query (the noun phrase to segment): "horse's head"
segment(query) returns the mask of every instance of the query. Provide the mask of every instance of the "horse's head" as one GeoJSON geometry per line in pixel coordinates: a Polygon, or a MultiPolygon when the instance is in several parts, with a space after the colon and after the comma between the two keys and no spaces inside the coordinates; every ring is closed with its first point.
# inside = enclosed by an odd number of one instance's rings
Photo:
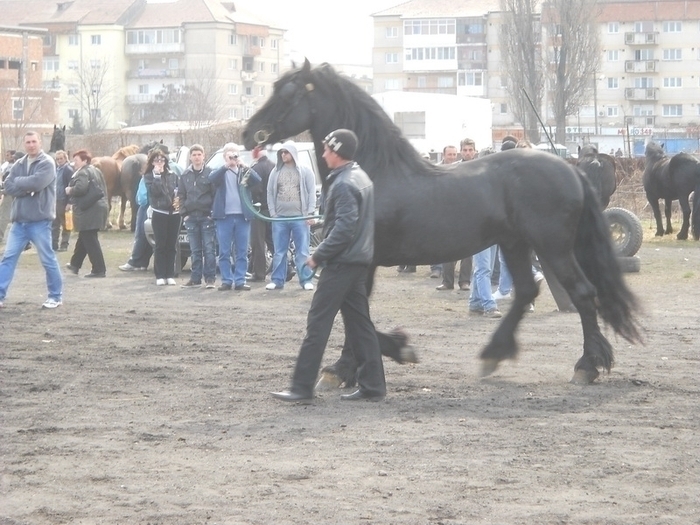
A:
{"type": "Polygon", "coordinates": [[[655,162],[663,158],[665,154],[662,146],[657,144],[653,142],[649,142],[646,147],[645,154],[647,161],[651,162],[655,162]]]}
{"type": "Polygon", "coordinates": [[[49,152],[54,152],[65,149],[65,132],[66,128],[65,126],[61,127],[54,125],[54,129],[51,140],[49,152]]]}
{"type": "Polygon", "coordinates": [[[275,82],[272,94],[268,100],[250,119],[243,132],[243,143],[247,149],[252,150],[255,146],[275,143],[303,132],[311,127],[314,110],[309,99],[315,88],[313,81],[310,63],[307,59],[302,67],[288,72],[275,82]]]}
{"type": "Polygon", "coordinates": [[[149,142],[142,147],[138,152],[144,154],[148,155],[151,150],[157,147],[159,147],[164,153],[169,154],[167,146],[163,145],[163,141],[154,141],[149,142]]]}
{"type": "Polygon", "coordinates": [[[579,163],[586,161],[592,161],[596,159],[598,155],[598,151],[597,147],[591,144],[587,144],[580,148],[579,155],[579,163]]]}

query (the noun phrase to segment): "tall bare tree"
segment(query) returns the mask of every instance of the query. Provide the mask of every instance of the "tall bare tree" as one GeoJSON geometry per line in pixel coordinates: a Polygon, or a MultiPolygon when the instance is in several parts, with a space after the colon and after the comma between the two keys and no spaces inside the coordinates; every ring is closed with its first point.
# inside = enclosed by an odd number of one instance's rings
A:
{"type": "Polygon", "coordinates": [[[78,88],[74,96],[80,106],[81,120],[86,132],[95,133],[103,129],[108,121],[114,106],[112,87],[109,82],[108,72],[110,68],[107,60],[95,58],[89,60],[85,60],[76,71],[76,78],[78,82],[78,88]]]}
{"type": "Polygon", "coordinates": [[[541,49],[541,38],[540,17],[538,8],[539,0],[501,0],[501,8],[503,12],[503,23],[500,36],[502,53],[502,70],[507,76],[507,90],[511,98],[511,105],[514,114],[523,125],[527,136],[533,142],[539,142],[540,133],[537,118],[525,94],[529,96],[537,110],[542,107],[546,70],[541,49]]]}
{"type": "Polygon", "coordinates": [[[546,48],[548,63],[552,65],[549,77],[549,91],[552,95],[551,103],[556,125],[556,141],[563,144],[566,136],[566,117],[577,113],[582,105],[588,101],[599,69],[601,56],[599,27],[596,21],[599,11],[596,0],[554,0],[543,5],[542,22],[548,29],[550,39],[546,48]]]}
{"type": "Polygon", "coordinates": [[[501,0],[504,22],[501,39],[504,68],[508,73],[508,89],[513,101],[514,113],[523,123],[530,138],[536,141],[540,135],[534,115],[522,91],[526,90],[536,108],[541,108],[546,92],[547,105],[551,107],[556,122],[556,142],[565,142],[566,117],[577,113],[580,107],[588,101],[595,77],[600,65],[600,42],[599,29],[596,21],[598,13],[597,0],[501,0]]]}

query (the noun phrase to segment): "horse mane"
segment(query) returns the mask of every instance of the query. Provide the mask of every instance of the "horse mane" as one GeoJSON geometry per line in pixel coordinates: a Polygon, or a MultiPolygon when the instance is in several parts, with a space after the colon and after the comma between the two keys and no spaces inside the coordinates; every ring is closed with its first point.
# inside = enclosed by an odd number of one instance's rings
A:
{"type": "Polygon", "coordinates": [[[118,160],[122,160],[129,156],[139,153],[140,146],[131,144],[133,145],[126,146],[119,149],[112,156],[113,159],[118,160]]]}
{"type": "MultiPolygon", "coordinates": [[[[395,170],[400,166],[416,172],[421,172],[432,166],[435,171],[440,171],[420,156],[418,152],[402,134],[401,130],[392,121],[376,100],[349,79],[338,74],[330,64],[325,63],[311,70],[314,88],[335,102],[335,117],[332,129],[343,128],[352,129],[358,137],[359,143],[355,160],[372,176],[390,168],[395,170]]],[[[325,137],[316,137],[320,142],[325,137]]]]}

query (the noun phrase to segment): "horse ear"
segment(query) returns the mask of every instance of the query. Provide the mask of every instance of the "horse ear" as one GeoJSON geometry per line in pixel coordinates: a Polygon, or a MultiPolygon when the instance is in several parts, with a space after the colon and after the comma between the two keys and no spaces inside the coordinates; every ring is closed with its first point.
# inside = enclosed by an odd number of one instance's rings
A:
{"type": "Polygon", "coordinates": [[[307,57],[305,60],[302,68],[302,72],[306,73],[310,73],[311,67],[311,65],[307,57]]]}
{"type": "Polygon", "coordinates": [[[65,133],[66,128],[65,124],[62,128],[62,129],[65,133]]]}
{"type": "Polygon", "coordinates": [[[57,125],[54,124],[54,132],[57,128],[57,125]]]}

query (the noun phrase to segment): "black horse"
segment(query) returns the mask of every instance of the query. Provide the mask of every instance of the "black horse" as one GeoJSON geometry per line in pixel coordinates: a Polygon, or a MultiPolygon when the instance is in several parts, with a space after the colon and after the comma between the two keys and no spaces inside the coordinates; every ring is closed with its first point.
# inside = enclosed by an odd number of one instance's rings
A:
{"type": "MultiPolygon", "coordinates": [[[[320,166],[325,166],[321,157],[324,137],[334,128],[351,128],[360,139],[356,160],[374,181],[376,208],[374,266],[370,269],[369,284],[370,290],[376,266],[423,265],[462,259],[497,243],[502,249],[514,280],[515,300],[481,355],[483,376],[495,371],[500,362],[517,354],[515,331],[529,304],[536,298],[537,288],[531,270],[530,252],[533,248],[569,293],[581,317],[584,338],[583,355],[576,364],[573,382],[592,383],[599,375],[599,369],[609,370],[613,363],[613,348],[598,328],[598,314],[629,342],[641,340],[634,316],[637,301],[624,282],[610,238],[609,229],[592,188],[579,170],[556,156],[527,149],[516,149],[447,167],[431,165],[420,156],[374,99],[327,64],[312,69],[308,61],[302,67],[288,72],[276,82],[270,99],[250,120],[243,133],[244,144],[249,150],[259,144],[274,143],[309,129],[314,142],[320,166]]],[[[351,349],[345,348],[339,361],[331,368],[341,381],[351,382],[355,371],[351,349]]]]}
{"type": "Polygon", "coordinates": [[[579,153],[579,158],[577,164],[584,172],[591,183],[601,203],[603,210],[608,206],[612,195],[616,191],[617,183],[615,172],[616,168],[615,160],[612,156],[598,152],[598,150],[593,144],[588,144],[580,148],[579,153]]]}
{"type": "MultiPolygon", "coordinates": [[[[643,183],[647,199],[652,208],[657,225],[656,236],[661,236],[674,232],[671,223],[671,208],[673,200],[678,200],[682,211],[683,219],[681,229],[677,235],[678,240],[687,240],[690,223],[691,210],[689,200],[690,195],[700,183],[700,162],[691,155],[684,153],[679,153],[670,158],[664,153],[662,146],[651,142],[645,147],[646,164],[643,179],[643,183]],[[664,231],[659,203],[659,199],[664,199],[665,203],[664,209],[666,221],[666,227],[664,231]]],[[[700,207],[694,205],[693,234],[696,241],[700,236],[700,207]]],[[[698,199],[696,191],[696,203],[698,199]]]]}
{"type": "Polygon", "coordinates": [[[54,153],[60,150],[65,150],[65,132],[66,128],[65,126],[61,127],[54,125],[54,129],[51,140],[50,145],[49,153],[54,153]]]}

